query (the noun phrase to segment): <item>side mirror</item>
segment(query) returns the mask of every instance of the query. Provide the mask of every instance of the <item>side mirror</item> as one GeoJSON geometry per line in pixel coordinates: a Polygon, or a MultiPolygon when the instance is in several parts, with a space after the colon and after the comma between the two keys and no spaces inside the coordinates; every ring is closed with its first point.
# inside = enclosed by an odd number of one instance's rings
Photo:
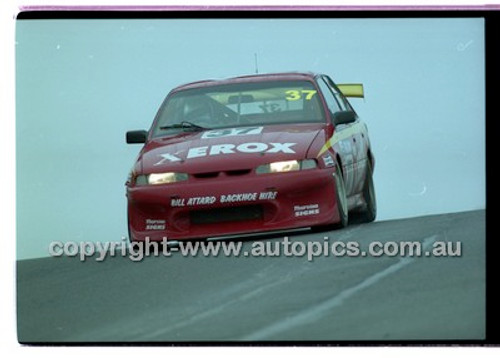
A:
{"type": "Polygon", "coordinates": [[[145,143],[147,139],[148,133],[147,131],[143,130],[137,130],[133,131],[128,131],[126,134],[126,143],[129,144],[145,143]]]}
{"type": "Polygon", "coordinates": [[[351,123],[355,121],[357,117],[354,111],[339,111],[335,112],[332,116],[332,120],[335,125],[342,124],[346,124],[351,123]]]}

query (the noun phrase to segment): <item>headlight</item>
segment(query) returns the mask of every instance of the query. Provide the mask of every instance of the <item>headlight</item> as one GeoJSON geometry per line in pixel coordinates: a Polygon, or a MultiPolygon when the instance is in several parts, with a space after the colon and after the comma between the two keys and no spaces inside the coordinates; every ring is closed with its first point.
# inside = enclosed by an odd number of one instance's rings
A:
{"type": "Polygon", "coordinates": [[[173,183],[181,181],[184,181],[188,179],[188,175],[185,173],[179,173],[170,172],[166,173],[154,173],[147,175],[141,175],[137,176],[135,181],[136,185],[151,185],[166,184],[173,183]]]}
{"type": "Polygon", "coordinates": [[[286,172],[299,170],[300,168],[299,162],[295,160],[290,160],[292,161],[286,161],[270,163],[269,166],[269,172],[273,173],[282,172],[286,172]]]}
{"type": "Polygon", "coordinates": [[[310,169],[316,168],[316,161],[313,159],[308,159],[300,161],[295,160],[276,162],[271,163],[262,165],[256,168],[256,174],[274,173],[278,173],[310,169]]]}

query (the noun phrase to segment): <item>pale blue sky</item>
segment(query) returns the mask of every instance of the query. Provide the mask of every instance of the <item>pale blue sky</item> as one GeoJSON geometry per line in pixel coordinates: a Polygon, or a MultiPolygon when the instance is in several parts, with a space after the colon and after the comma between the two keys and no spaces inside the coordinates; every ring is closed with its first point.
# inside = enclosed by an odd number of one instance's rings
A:
{"type": "Polygon", "coordinates": [[[336,82],[361,82],[365,84],[366,100],[354,99],[350,101],[368,125],[376,161],[375,180],[379,210],[378,220],[485,208],[484,20],[479,19],[401,19],[227,20],[56,20],[18,21],[16,30],[17,126],[17,251],[19,259],[46,256],[49,241],[119,241],[126,232],[126,204],[124,183],[140,146],[126,145],[124,140],[127,129],[148,129],[160,103],[170,89],[180,84],[201,79],[230,77],[255,72],[254,53],[258,54],[258,65],[260,73],[302,70],[329,74],[336,82]]]}

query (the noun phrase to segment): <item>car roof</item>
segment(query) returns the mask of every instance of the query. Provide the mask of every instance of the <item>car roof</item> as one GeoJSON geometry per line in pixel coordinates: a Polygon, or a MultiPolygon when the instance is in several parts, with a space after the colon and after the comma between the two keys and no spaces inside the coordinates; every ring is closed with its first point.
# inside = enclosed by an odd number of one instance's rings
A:
{"type": "Polygon", "coordinates": [[[238,83],[242,83],[257,82],[271,80],[313,80],[318,74],[311,72],[284,72],[280,73],[271,73],[261,74],[245,75],[234,77],[216,80],[215,79],[205,80],[187,83],[179,86],[173,89],[172,92],[189,89],[201,88],[206,87],[217,85],[221,85],[238,83]]]}

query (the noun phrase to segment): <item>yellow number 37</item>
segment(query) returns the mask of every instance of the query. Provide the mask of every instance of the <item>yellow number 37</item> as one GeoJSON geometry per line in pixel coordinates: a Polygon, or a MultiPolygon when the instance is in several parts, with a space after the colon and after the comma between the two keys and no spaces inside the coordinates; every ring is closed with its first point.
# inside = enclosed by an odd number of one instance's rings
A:
{"type": "Polygon", "coordinates": [[[286,96],[286,100],[290,101],[294,101],[299,100],[304,96],[305,96],[305,100],[311,100],[312,98],[317,92],[316,90],[289,90],[285,92],[286,96]]]}

